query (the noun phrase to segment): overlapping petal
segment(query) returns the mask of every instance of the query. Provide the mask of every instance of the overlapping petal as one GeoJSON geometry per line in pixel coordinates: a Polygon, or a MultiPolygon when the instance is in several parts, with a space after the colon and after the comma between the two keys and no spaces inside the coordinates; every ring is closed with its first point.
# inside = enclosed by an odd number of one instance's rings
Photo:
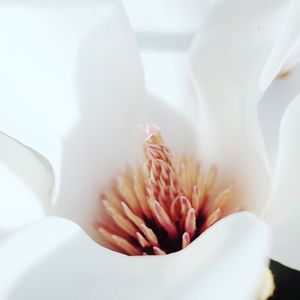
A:
{"type": "Polygon", "coordinates": [[[279,147],[278,156],[274,173],[274,177],[272,191],[272,197],[266,210],[266,217],[273,227],[275,234],[275,244],[273,250],[273,255],[274,259],[294,268],[300,269],[299,250],[300,245],[299,234],[299,224],[300,194],[299,174],[300,162],[299,156],[300,148],[300,141],[299,136],[300,124],[299,120],[300,112],[300,96],[297,96],[288,107],[284,113],[280,127],[279,140],[279,147]]]}
{"type": "MultiPolygon", "coordinates": [[[[81,1],[71,8],[54,2],[43,7],[30,0],[30,6],[7,6],[1,11],[4,36],[7,42],[2,58],[4,70],[0,71],[0,79],[4,87],[0,92],[2,101],[10,101],[11,105],[1,116],[0,127],[3,132],[34,150],[22,149],[21,157],[37,165],[42,158],[35,151],[48,160],[43,166],[51,167],[57,184],[58,197],[53,197],[54,214],[70,218],[90,232],[98,197],[103,187],[120,169],[126,162],[135,163],[140,156],[139,143],[140,130],[136,125],[154,122],[160,125],[169,144],[179,152],[195,153],[195,133],[192,125],[160,101],[146,94],[143,81],[143,74],[134,39],[123,12],[115,2],[103,1],[86,4],[81,1]],[[62,154],[56,140],[59,134],[62,138],[62,154]],[[21,98],[24,105],[16,110],[21,98]],[[23,27],[13,21],[22,20],[23,27]],[[12,81],[20,88],[14,90],[12,81]],[[13,48],[13,56],[8,52],[13,48]]],[[[72,223],[59,219],[49,220],[20,231],[2,241],[0,257],[16,257],[15,267],[10,270],[1,293],[8,299],[20,299],[26,295],[31,299],[45,298],[45,288],[48,299],[64,299],[72,294],[74,299],[95,299],[101,296],[131,299],[138,294],[145,299],[196,299],[200,297],[219,300],[221,294],[226,299],[252,299],[267,255],[268,235],[264,226],[247,214],[241,214],[222,220],[184,251],[162,258],[129,258],[102,248],[88,238],[72,223]],[[32,242],[20,253],[16,246],[29,238],[32,242]],[[135,288],[128,288],[129,283],[136,282],[135,288]],[[63,264],[63,271],[56,277],[63,264]]],[[[244,6],[236,1],[229,1],[229,7],[219,6],[212,12],[195,42],[192,53],[192,76],[199,100],[200,138],[200,159],[219,164],[222,176],[235,181],[246,207],[258,211],[265,204],[269,190],[269,181],[264,152],[256,119],[256,104],[271,78],[282,64],[264,64],[270,57],[276,61],[273,51],[278,31],[289,10],[288,2],[276,1],[270,7],[270,1],[255,1],[244,6]],[[237,27],[236,10],[245,16],[243,26],[237,27]],[[222,23],[220,11],[225,9],[230,17],[222,23]]],[[[9,161],[9,170],[25,181],[30,167],[18,164],[18,172],[13,169],[12,157],[16,155],[13,151],[9,161]]],[[[40,165],[33,169],[31,176],[48,179],[44,169],[40,165]]],[[[44,196],[52,185],[42,184],[31,189],[40,197],[39,190],[44,196]]],[[[21,144],[6,137],[6,141],[13,141],[12,149],[17,152],[21,144]]],[[[277,218],[278,229],[285,219],[277,218]]]]}
{"type": "MultiPolygon", "coordinates": [[[[257,115],[257,105],[263,94],[295,49],[299,37],[298,22],[299,3],[295,1],[221,1],[212,11],[205,22],[196,39],[192,50],[191,69],[191,76],[198,96],[199,104],[200,139],[202,153],[209,161],[218,162],[228,178],[233,178],[240,190],[240,198],[246,208],[261,214],[272,193],[276,203],[284,201],[283,194],[276,190],[286,189],[271,182],[270,169],[270,162],[266,155],[257,115]]],[[[295,257],[290,250],[283,251],[284,231],[291,239],[297,229],[296,219],[291,215],[292,222],[283,220],[289,218],[287,211],[279,220],[287,225],[280,227],[282,235],[281,241],[275,244],[275,251],[285,258],[285,262],[291,264],[295,257]],[[283,246],[277,249],[278,243],[283,246]]],[[[293,182],[295,174],[290,170],[284,180],[293,182]]],[[[289,211],[297,209],[297,203],[292,199],[289,203],[289,211]]],[[[280,150],[279,161],[286,160],[287,151],[280,150]]],[[[295,124],[288,129],[295,132],[297,128],[295,124]]],[[[299,265],[295,259],[294,268],[299,265]]],[[[297,248],[293,248],[294,253],[298,252],[297,248]]],[[[297,245],[296,241],[293,246],[297,245]]]]}
{"type": "Polygon", "coordinates": [[[300,57],[299,53],[300,29],[300,22],[299,18],[300,8],[300,3],[297,1],[290,1],[290,5],[285,18],[284,18],[275,44],[271,54],[267,61],[263,72],[260,77],[261,85],[268,89],[262,98],[259,108],[260,118],[260,122],[264,136],[265,145],[268,153],[269,162],[272,170],[274,169],[278,148],[278,136],[280,121],[284,111],[296,94],[300,92],[298,87],[299,77],[299,66],[297,67],[300,57]],[[276,73],[279,77],[271,83],[276,73]]]}
{"type": "Polygon", "coordinates": [[[53,181],[50,173],[41,163],[42,158],[34,155],[30,150],[11,138],[1,133],[0,134],[0,178],[1,184],[0,193],[0,230],[8,230],[28,223],[43,217],[49,209],[49,183],[53,181]]]}
{"type": "Polygon", "coordinates": [[[205,16],[215,1],[213,0],[188,0],[184,1],[170,0],[153,0],[150,2],[138,2],[134,0],[123,0],[124,7],[128,15],[133,30],[139,46],[143,67],[144,67],[146,87],[151,93],[164,100],[194,121],[195,117],[195,101],[191,86],[187,76],[187,67],[189,59],[189,49],[193,38],[205,16]]]}
{"type": "Polygon", "coordinates": [[[276,160],[278,152],[278,138],[281,119],[285,110],[291,102],[300,91],[300,66],[293,66],[293,68],[275,79],[265,93],[262,98],[258,106],[259,120],[264,139],[266,149],[270,163],[272,172],[276,166],[276,160]]]}
{"type": "MultiPolygon", "coordinates": [[[[1,78],[4,85],[2,101],[10,101],[10,106],[6,105],[1,122],[2,130],[46,157],[53,168],[57,191],[52,198],[52,213],[73,219],[87,230],[91,231],[100,193],[111,178],[119,174],[126,163],[136,163],[141,156],[140,139],[142,130],[138,127],[150,122],[157,122],[165,132],[171,145],[178,144],[177,151],[193,152],[195,141],[191,125],[166,105],[147,95],[144,88],[142,67],[139,59],[137,47],[126,17],[118,2],[106,1],[92,2],[84,4],[81,0],[72,5],[49,3],[40,6],[34,1],[25,6],[5,5],[2,11],[2,28],[10,28],[2,34],[7,46],[3,49],[3,62],[4,68],[1,72],[1,78]],[[56,139],[61,136],[61,153],[53,145],[57,146],[56,139]],[[19,85],[18,89],[11,89],[12,81],[19,85]],[[21,98],[23,107],[15,112],[21,98]],[[47,123],[51,123],[51,129],[46,131],[47,123]],[[12,129],[18,132],[10,134],[12,129]],[[8,52],[13,49],[13,56],[8,52]]],[[[46,192],[51,189],[51,181],[46,192]]]]}
{"type": "Polygon", "coordinates": [[[253,210],[258,211],[263,207],[269,193],[270,185],[268,174],[267,161],[257,120],[256,106],[265,88],[261,83],[261,74],[269,73],[265,77],[272,77],[272,72],[265,69],[268,60],[272,52],[282,25],[289,8],[289,3],[280,1],[256,1],[223,1],[214,7],[198,34],[192,49],[191,68],[191,75],[199,100],[199,115],[200,141],[205,158],[220,165],[226,177],[234,180],[240,189],[240,196],[246,207],[253,210]]]}
{"type": "Polygon", "coordinates": [[[152,299],[187,299],[192,300],[202,298],[214,300],[221,299],[253,299],[260,281],[263,267],[269,246],[269,231],[265,225],[252,216],[246,213],[241,213],[223,220],[205,233],[185,250],[166,256],[128,257],[101,247],[92,240],[73,222],[58,218],[51,217],[37,224],[25,227],[2,241],[0,249],[0,260],[2,268],[6,270],[5,274],[1,273],[0,298],[12,300],[25,299],[89,299],[152,299]],[[19,244],[24,244],[21,250],[19,244]]]}

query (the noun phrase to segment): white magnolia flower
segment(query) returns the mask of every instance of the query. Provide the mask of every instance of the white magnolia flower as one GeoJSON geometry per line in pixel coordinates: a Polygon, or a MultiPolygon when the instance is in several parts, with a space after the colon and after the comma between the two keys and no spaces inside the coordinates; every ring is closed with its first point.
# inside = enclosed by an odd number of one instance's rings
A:
{"type": "Polygon", "coordinates": [[[276,233],[272,257],[299,269],[296,213],[299,190],[295,173],[300,162],[297,156],[300,143],[297,133],[300,104],[297,98],[288,106],[281,123],[278,156],[272,177],[257,119],[257,104],[271,82],[283,66],[297,37],[297,3],[293,1],[225,1],[215,6],[203,23],[192,47],[190,73],[196,93],[198,111],[196,120],[189,121],[160,101],[149,96],[144,89],[143,76],[136,45],[127,20],[119,4],[112,1],[91,1],[87,4],[79,0],[75,3],[50,1],[42,4],[33,1],[11,4],[2,4],[0,12],[1,59],[0,82],[1,109],[0,113],[1,145],[1,217],[3,233],[0,237],[0,299],[154,299],[251,299],[255,298],[269,251],[269,231],[267,225],[249,213],[241,212],[222,219],[202,234],[184,250],[166,256],[130,257],[104,248],[89,238],[100,239],[92,224],[98,212],[99,196],[111,178],[115,177],[126,162],[133,164],[140,160],[139,139],[140,131],[135,124],[158,123],[167,141],[178,154],[193,153],[207,164],[216,164],[220,172],[220,185],[226,185],[234,180],[238,201],[243,209],[252,211],[270,222],[276,233]],[[23,216],[22,222],[31,224],[7,233],[20,219],[28,207],[36,209],[35,220],[45,215],[40,221],[33,222],[32,215],[23,216]],[[15,198],[22,209],[14,222],[4,216],[10,215],[10,204],[15,198]]]}

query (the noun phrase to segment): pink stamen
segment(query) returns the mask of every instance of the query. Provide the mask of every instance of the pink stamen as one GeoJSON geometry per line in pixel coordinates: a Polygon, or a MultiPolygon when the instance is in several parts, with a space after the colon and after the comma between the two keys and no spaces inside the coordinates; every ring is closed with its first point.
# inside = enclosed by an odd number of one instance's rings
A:
{"type": "Polygon", "coordinates": [[[123,174],[119,176],[118,180],[112,180],[110,186],[105,192],[101,193],[100,202],[105,211],[104,218],[97,217],[95,221],[94,226],[105,246],[128,255],[163,255],[174,252],[186,247],[200,234],[222,217],[235,210],[230,205],[234,196],[232,185],[216,193],[216,187],[217,171],[216,167],[212,167],[206,176],[200,164],[191,156],[173,158],[169,149],[163,140],[158,127],[154,125],[147,125],[145,130],[144,147],[145,160],[144,167],[140,167],[134,171],[127,167],[123,174]]]}
{"type": "Polygon", "coordinates": [[[152,210],[155,216],[160,224],[168,233],[171,238],[173,238],[177,236],[177,230],[175,226],[170,219],[168,215],[158,201],[154,201],[152,208],[152,210]]]}
{"type": "Polygon", "coordinates": [[[166,255],[166,253],[158,247],[153,247],[153,252],[154,250],[155,255],[166,255]]]}
{"type": "Polygon", "coordinates": [[[194,235],[196,231],[196,222],[195,209],[191,208],[190,208],[186,216],[185,223],[185,230],[189,235],[192,238],[194,235]]]}
{"type": "Polygon", "coordinates": [[[183,249],[187,247],[190,243],[190,237],[188,233],[186,231],[182,236],[182,247],[183,249]]]}

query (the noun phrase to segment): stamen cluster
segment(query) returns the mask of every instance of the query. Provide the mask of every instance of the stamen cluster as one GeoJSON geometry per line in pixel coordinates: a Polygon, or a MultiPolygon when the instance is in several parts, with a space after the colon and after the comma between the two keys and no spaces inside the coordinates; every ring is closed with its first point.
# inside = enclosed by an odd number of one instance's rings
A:
{"type": "Polygon", "coordinates": [[[178,251],[187,246],[204,231],[224,216],[226,206],[233,197],[233,185],[229,186],[217,193],[213,192],[217,176],[217,169],[212,166],[206,175],[198,162],[191,156],[174,158],[163,140],[159,129],[154,125],[147,125],[145,132],[143,147],[144,145],[145,165],[133,171],[129,168],[110,185],[106,192],[101,195],[100,200],[105,212],[106,216],[98,220],[95,225],[98,232],[111,249],[129,255],[162,255],[178,251]]]}

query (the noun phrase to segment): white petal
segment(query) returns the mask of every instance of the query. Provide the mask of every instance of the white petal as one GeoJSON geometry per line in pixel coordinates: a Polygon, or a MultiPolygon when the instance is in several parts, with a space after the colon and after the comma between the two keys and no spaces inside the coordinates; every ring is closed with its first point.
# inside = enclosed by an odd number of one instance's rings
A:
{"type": "Polygon", "coordinates": [[[287,107],[296,95],[300,93],[300,66],[294,66],[293,69],[290,69],[287,74],[282,77],[279,77],[274,80],[264,95],[258,106],[259,120],[263,134],[266,148],[271,165],[272,170],[274,170],[278,151],[278,138],[280,123],[283,114],[287,107]]]}
{"type": "MultiPolygon", "coordinates": [[[[173,148],[176,153],[195,153],[195,131],[193,126],[183,117],[161,101],[149,96],[139,107],[123,107],[124,111],[119,114],[109,108],[105,110],[102,102],[95,102],[94,111],[82,116],[82,120],[66,140],[64,144],[64,153],[62,161],[61,188],[54,212],[58,215],[67,217],[77,222],[96,238],[97,234],[92,225],[99,213],[99,196],[105,189],[112,179],[120,175],[128,163],[133,167],[143,162],[142,155],[142,137],[145,124],[154,123],[160,127],[167,143],[173,148]],[[128,108],[131,112],[125,112],[128,108]]],[[[122,99],[121,95],[110,100],[122,99]]]]}
{"type": "MultiPolygon", "coordinates": [[[[56,183],[60,183],[59,163],[61,158],[54,142],[56,134],[67,136],[64,147],[64,163],[62,171],[64,176],[66,165],[72,167],[68,172],[79,175],[78,180],[85,176],[86,168],[80,169],[80,164],[87,160],[87,165],[91,165],[96,156],[106,159],[109,152],[122,153],[115,141],[117,135],[121,144],[126,148],[125,137],[121,130],[129,121],[133,128],[135,115],[132,110],[143,97],[143,79],[135,45],[127,20],[118,4],[107,1],[92,1],[85,4],[81,1],[60,4],[47,1],[42,5],[34,1],[23,5],[1,5],[0,28],[2,38],[0,80],[1,84],[0,97],[2,104],[0,123],[0,129],[7,134],[46,157],[54,170],[56,183]],[[51,123],[55,129],[54,134],[46,128],[47,121],[51,123]],[[87,146],[95,154],[89,159],[90,152],[79,149],[87,146]]],[[[70,178],[71,186],[63,186],[72,190],[78,183],[70,178]]],[[[77,196],[82,202],[90,200],[78,192],[77,196]]],[[[70,211],[77,207],[76,198],[73,205],[70,205],[70,211]]],[[[98,170],[104,173],[102,165],[98,170]]],[[[59,195],[65,194],[63,189],[59,195]]],[[[63,177],[63,184],[67,181],[63,177]]],[[[66,201],[70,201],[69,196],[66,201]]]]}
{"type": "Polygon", "coordinates": [[[54,209],[54,213],[60,216],[68,217],[77,222],[85,229],[95,235],[92,224],[99,213],[98,208],[98,200],[101,193],[112,178],[118,176],[127,163],[134,163],[141,160],[142,154],[141,140],[142,130],[146,123],[155,122],[165,130],[165,128],[173,129],[173,134],[180,143],[190,150],[191,146],[190,139],[186,138],[179,140],[176,128],[180,129],[186,137],[190,136],[180,124],[184,123],[168,113],[168,108],[164,109],[162,104],[147,99],[145,94],[142,71],[137,48],[127,20],[121,10],[115,10],[91,35],[81,42],[76,63],[78,67],[77,75],[79,116],[75,125],[67,134],[64,141],[61,174],[61,188],[54,209]]]}
{"type": "Polygon", "coordinates": [[[281,30],[281,34],[278,36],[276,44],[272,53],[265,68],[261,81],[264,81],[263,77],[266,77],[266,74],[269,73],[269,78],[264,80],[270,81],[273,79],[272,74],[281,68],[279,75],[273,82],[263,97],[259,106],[259,117],[271,166],[273,170],[278,149],[278,132],[281,118],[284,111],[292,99],[299,93],[300,67],[297,65],[300,58],[300,21],[299,17],[300,9],[300,5],[299,1],[293,1],[286,17],[286,21],[281,30]],[[271,69],[275,70],[273,73],[271,69]]]}
{"type": "Polygon", "coordinates": [[[50,218],[38,224],[24,228],[5,238],[0,245],[1,279],[0,298],[4,300],[33,299],[100,299],[122,299],[126,300],[151,299],[163,300],[172,299],[181,300],[208,299],[213,300],[222,299],[227,300],[253,299],[260,281],[268,250],[269,239],[267,227],[246,213],[241,213],[227,218],[219,222],[183,251],[167,256],[153,257],[128,257],[103,248],[92,241],[72,222],[57,218],[50,218]]]}
{"type": "Polygon", "coordinates": [[[246,208],[256,211],[260,211],[268,199],[270,187],[268,171],[268,163],[257,119],[256,105],[271,79],[276,75],[284,60],[289,44],[284,44],[281,49],[277,43],[279,33],[286,20],[289,9],[289,2],[261,0],[253,1],[241,1],[232,0],[218,2],[205,21],[196,39],[192,50],[191,67],[191,75],[199,102],[199,119],[201,154],[204,159],[220,166],[220,173],[229,180],[233,180],[236,184],[239,194],[238,196],[246,208]]]}
{"type": "MultiPolygon", "coordinates": [[[[1,106],[0,115],[0,131],[27,147],[21,150],[21,146],[16,143],[10,142],[10,146],[5,149],[1,158],[5,161],[10,173],[4,176],[6,181],[11,176],[19,187],[19,194],[8,189],[6,193],[9,199],[16,198],[14,204],[10,202],[10,206],[14,211],[14,215],[23,206],[29,211],[30,202],[38,211],[38,204],[33,203],[38,197],[43,203],[44,208],[49,208],[51,194],[50,190],[53,184],[52,175],[59,177],[60,159],[60,145],[55,132],[45,119],[46,115],[42,109],[47,98],[52,102],[56,95],[52,91],[56,89],[60,90],[59,85],[54,84],[60,79],[52,81],[52,77],[59,77],[60,71],[49,67],[53,64],[49,55],[53,50],[54,46],[50,47],[43,33],[42,26],[46,21],[31,6],[11,5],[0,2],[0,32],[2,43],[0,51],[0,102],[1,106]],[[31,190],[35,195],[35,200],[26,192],[31,190]],[[21,199],[27,197],[28,201],[21,204],[21,199]],[[44,168],[50,171],[50,175],[45,174],[44,168]],[[31,155],[28,149],[34,149],[31,155]],[[24,182],[23,187],[17,181],[24,182]],[[15,207],[19,201],[21,206],[15,207]],[[52,86],[47,90],[46,85],[52,86]],[[43,167],[37,164],[42,163],[43,167]]],[[[58,186],[56,184],[51,195],[55,196],[58,186]]],[[[24,215],[24,219],[19,221],[22,223],[28,217],[24,215]]],[[[37,11],[44,11],[41,6],[37,11]]]]}
{"type": "MultiPolygon", "coordinates": [[[[141,55],[143,65],[145,72],[145,82],[147,90],[152,94],[159,98],[163,99],[174,108],[187,116],[190,120],[195,121],[197,113],[196,106],[196,100],[189,81],[188,79],[187,72],[188,58],[189,58],[187,49],[177,51],[177,49],[172,49],[172,45],[169,49],[164,50],[155,48],[155,44],[152,49],[147,50],[142,48],[141,55]]],[[[189,41],[186,46],[189,47],[189,41]]],[[[180,40],[181,36],[176,39],[180,40]]]]}
{"type": "Polygon", "coordinates": [[[273,183],[273,194],[268,208],[266,217],[271,223],[275,232],[275,240],[273,250],[272,258],[277,260],[293,268],[300,269],[300,259],[299,255],[300,249],[300,239],[299,235],[300,225],[299,221],[300,201],[300,186],[299,179],[300,159],[299,155],[300,151],[300,137],[299,139],[300,123],[299,119],[300,113],[300,96],[297,96],[288,107],[284,114],[280,127],[279,144],[279,149],[277,163],[273,183]]]}
{"type": "MultiPolygon", "coordinates": [[[[186,154],[195,155],[197,152],[197,135],[194,122],[185,116],[182,112],[174,108],[171,104],[160,99],[150,94],[146,98],[138,116],[138,120],[139,124],[154,123],[160,128],[165,141],[175,155],[188,155],[186,154]]],[[[141,144],[139,141],[138,148],[141,148],[141,144]]]]}
{"type": "Polygon", "coordinates": [[[162,1],[158,0],[143,2],[132,0],[122,0],[122,1],[127,12],[134,31],[141,33],[148,33],[152,34],[163,33],[175,33],[175,34],[196,32],[202,17],[210,7],[215,0],[188,0],[184,1],[178,0],[166,0],[162,1]]]}
{"type": "MultiPolygon", "coordinates": [[[[270,232],[268,227],[257,219],[251,214],[243,212],[225,218],[217,223],[201,236],[184,251],[182,251],[181,261],[176,264],[176,268],[180,269],[182,278],[185,281],[174,291],[174,295],[178,295],[178,299],[225,299],[255,299],[257,295],[257,287],[259,286],[264,267],[267,261],[270,245],[270,232]]],[[[181,254],[178,252],[178,259],[181,254]]]]}
{"type": "MultiPolygon", "coordinates": [[[[266,88],[274,78],[275,75],[278,74],[281,69],[287,66],[291,66],[292,62],[296,63],[295,58],[298,52],[299,43],[300,39],[300,33],[299,29],[300,23],[299,17],[300,9],[300,2],[292,0],[293,1],[285,1],[286,7],[288,3],[289,5],[288,9],[285,15],[282,16],[281,24],[278,30],[275,42],[271,53],[264,67],[264,69],[260,77],[260,83],[262,88],[266,88]]],[[[277,4],[281,4],[279,0],[277,4]]],[[[271,5],[273,6],[274,2],[271,5]]]]}
{"type": "MultiPolygon", "coordinates": [[[[140,142],[137,116],[145,98],[142,70],[135,41],[127,20],[120,8],[116,7],[104,18],[97,19],[92,11],[87,10],[87,14],[94,20],[95,26],[89,29],[74,50],[74,61],[66,67],[72,74],[72,80],[76,93],[78,108],[78,117],[72,129],[67,133],[63,142],[63,152],[61,174],[61,187],[58,198],[55,204],[54,213],[63,216],[70,218],[78,222],[86,229],[91,229],[92,223],[97,212],[98,198],[104,187],[114,176],[118,175],[127,162],[135,162],[138,158],[140,153],[139,142],[140,142]]],[[[80,16],[84,12],[80,11],[74,19],[77,23],[81,22],[80,16]]],[[[61,41],[60,48],[65,49],[65,43],[61,41]]]]}
{"type": "Polygon", "coordinates": [[[41,163],[42,158],[34,155],[31,151],[12,139],[1,133],[0,134],[0,180],[1,184],[0,195],[0,229],[9,229],[20,226],[44,216],[45,212],[49,210],[49,182],[51,182],[51,175],[41,163]]]}
{"type": "Polygon", "coordinates": [[[185,0],[187,1],[168,0],[162,1],[158,0],[154,0],[147,2],[140,2],[133,0],[122,0],[127,13],[140,49],[142,61],[145,73],[145,82],[147,90],[152,94],[166,101],[171,105],[191,118],[195,118],[195,100],[187,77],[188,51],[195,33],[213,1],[204,0],[185,0]]]}
{"type": "MultiPolygon", "coordinates": [[[[1,103],[0,120],[0,130],[21,143],[37,152],[47,159],[46,167],[51,166],[57,183],[59,183],[60,149],[56,139],[56,133],[46,122],[50,120],[57,132],[66,133],[77,118],[75,106],[78,96],[78,76],[76,72],[78,51],[83,41],[97,28],[117,9],[114,4],[103,1],[100,5],[94,1],[85,5],[82,0],[69,5],[66,0],[62,5],[54,1],[45,1],[41,4],[35,1],[21,2],[16,1],[11,5],[7,3],[1,3],[0,16],[0,30],[2,45],[0,51],[0,81],[1,85],[0,94],[1,103]]],[[[48,184],[49,186],[45,192],[50,196],[49,189],[52,184],[52,179],[48,184]]],[[[47,199],[46,194],[40,198],[47,199]]],[[[53,194],[55,197],[56,189],[53,194]]]]}
{"type": "MultiPolygon", "coordinates": [[[[297,39],[299,40],[296,40],[295,44],[291,50],[290,51],[289,56],[287,60],[283,66],[280,72],[282,73],[291,71],[293,69],[300,63],[300,38],[297,39]]],[[[298,21],[300,22],[299,19],[298,21]]]]}
{"type": "MultiPolygon", "coordinates": [[[[15,50],[18,64],[11,62],[6,69],[12,73],[10,66],[16,74],[21,66],[20,78],[16,76],[18,84],[26,77],[26,87],[19,90],[26,98],[23,113],[27,121],[29,108],[35,105],[43,119],[44,117],[54,124],[57,120],[56,131],[64,135],[61,172],[54,178],[62,185],[54,209],[55,214],[68,217],[80,223],[84,228],[90,230],[96,214],[99,194],[112,177],[118,175],[125,163],[137,161],[141,155],[140,139],[141,131],[137,126],[150,122],[155,122],[168,131],[167,136],[173,130],[171,145],[175,140],[180,145],[177,150],[192,149],[191,136],[185,128],[189,128],[185,121],[178,120],[168,108],[154,100],[148,100],[145,95],[142,70],[135,41],[127,20],[121,8],[117,4],[101,0],[98,5],[53,5],[25,7],[5,7],[8,17],[3,18],[7,23],[11,22],[15,27],[7,38],[9,45],[15,50]],[[22,44],[27,38],[31,42],[23,49],[22,44]],[[36,80],[41,84],[39,91],[36,95],[36,80]],[[17,19],[23,21],[23,27],[15,24],[17,19]],[[61,116],[72,115],[63,122],[61,116]],[[45,96],[42,102],[38,101],[40,94],[45,96]],[[13,41],[9,44],[9,36],[14,36],[13,41]],[[60,103],[66,105],[61,108],[60,103]],[[24,58],[28,56],[29,62],[24,58]],[[36,40],[41,42],[36,45],[36,40]],[[178,134],[179,129],[183,134],[178,134]],[[182,135],[183,139],[178,138],[182,135]]],[[[43,132],[42,123],[34,120],[28,124],[43,132]]],[[[12,97],[12,106],[18,104],[20,97],[12,97]]],[[[35,141],[26,144],[37,150],[35,141]]],[[[15,136],[20,140],[27,131],[15,136]]],[[[7,85],[11,84],[12,76],[7,79],[7,85]]],[[[39,139],[39,143],[43,143],[44,139],[39,139]]],[[[11,47],[7,46],[7,53],[11,47]]],[[[46,141],[51,140],[48,135],[46,141]]]]}

